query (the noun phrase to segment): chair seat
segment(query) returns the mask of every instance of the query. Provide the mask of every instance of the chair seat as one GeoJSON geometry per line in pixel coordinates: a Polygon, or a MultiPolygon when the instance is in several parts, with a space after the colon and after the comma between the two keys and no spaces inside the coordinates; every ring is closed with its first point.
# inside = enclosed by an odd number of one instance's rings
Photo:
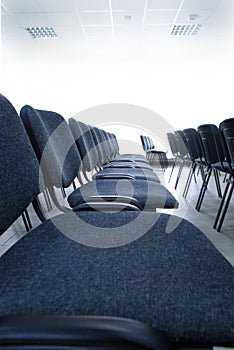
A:
{"type": "Polygon", "coordinates": [[[226,172],[230,174],[231,172],[230,168],[227,162],[219,162],[212,164],[212,168],[214,168],[214,169],[226,172]]]}
{"type": "Polygon", "coordinates": [[[129,168],[105,168],[93,176],[93,179],[98,179],[104,175],[112,174],[116,174],[116,177],[127,174],[133,177],[137,180],[147,180],[156,182],[160,183],[160,180],[156,173],[150,170],[129,168]]]}
{"type": "Polygon", "coordinates": [[[233,268],[208,240],[201,231],[187,221],[182,219],[178,227],[170,234],[166,231],[167,222],[176,218],[165,214],[138,212],[103,213],[99,212],[83,212],[78,214],[72,213],[59,215],[30,232],[0,258],[0,268],[1,281],[0,288],[0,316],[22,314],[39,315],[91,315],[123,317],[141,321],[162,331],[173,341],[190,344],[234,344],[233,319],[234,311],[233,296],[234,274],[233,268]],[[110,244],[109,249],[104,246],[105,241],[110,244]]]}
{"type": "Polygon", "coordinates": [[[154,210],[157,208],[178,208],[178,203],[172,194],[163,186],[157,182],[137,180],[99,180],[97,181],[93,181],[82,186],[70,194],[68,198],[68,202],[72,208],[76,206],[89,200],[90,196],[97,195],[111,195],[116,196],[114,195],[126,196],[136,198],[143,209],[148,210],[154,210]]]}

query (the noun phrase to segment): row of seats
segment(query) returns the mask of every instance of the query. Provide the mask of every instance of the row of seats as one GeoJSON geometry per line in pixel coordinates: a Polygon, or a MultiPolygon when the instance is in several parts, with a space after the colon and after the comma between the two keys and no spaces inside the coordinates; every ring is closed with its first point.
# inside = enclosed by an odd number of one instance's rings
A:
{"type": "Polygon", "coordinates": [[[167,152],[156,150],[152,139],[150,136],[140,135],[140,137],[143,149],[145,151],[147,160],[148,160],[150,164],[154,164],[158,162],[161,167],[161,168],[164,172],[167,168],[168,166],[167,152]]]}
{"type": "Polygon", "coordinates": [[[197,167],[200,171],[202,176],[202,184],[196,204],[196,210],[200,211],[211,176],[213,173],[216,185],[218,197],[222,198],[221,202],[219,206],[213,227],[220,231],[230,202],[233,191],[234,161],[234,145],[233,141],[234,137],[234,118],[224,120],[220,123],[219,128],[213,124],[208,124],[200,125],[197,130],[192,128],[176,131],[173,133],[168,133],[168,139],[175,161],[172,168],[170,179],[172,174],[176,160],[179,160],[180,164],[175,186],[175,189],[177,187],[185,161],[191,161],[191,167],[184,191],[183,196],[186,197],[193,177],[195,178],[195,174],[197,167]],[[224,173],[226,182],[224,193],[222,194],[220,183],[220,173],[224,173]]]}
{"type": "MultiPolygon", "coordinates": [[[[91,180],[73,191],[68,200],[73,209],[64,207],[62,213],[44,221],[21,239],[0,258],[0,348],[35,349],[66,349],[70,348],[85,349],[147,349],[162,350],[204,348],[208,349],[215,345],[232,346],[234,342],[233,321],[234,309],[233,298],[234,271],[232,267],[216,249],[199,229],[181,217],[179,225],[177,216],[138,209],[139,193],[130,204],[137,210],[104,211],[100,210],[76,210],[89,204],[85,196],[95,196],[91,190],[81,198],[81,188],[88,188],[93,182],[104,191],[111,188],[110,181],[115,184],[117,180],[98,179],[91,180]]],[[[4,232],[26,209],[31,202],[38,209],[37,197],[46,186],[68,187],[85,166],[82,160],[82,149],[86,150],[87,166],[98,156],[89,151],[93,147],[83,146],[89,141],[95,142],[95,137],[81,138],[82,142],[75,143],[69,126],[62,117],[51,112],[39,111],[27,106],[22,109],[20,118],[13,106],[4,96],[0,95],[0,179],[0,233],[4,232]]],[[[147,164],[143,158],[136,155],[116,156],[107,162],[128,163],[147,164]]],[[[150,181],[145,179],[128,181],[135,192],[135,182],[140,187],[163,186],[156,181],[150,181]]],[[[70,121],[77,133],[84,124],[70,121]]],[[[137,172],[143,168],[123,168],[127,171],[137,172]]],[[[92,132],[93,128],[85,125],[85,131],[92,132]]],[[[153,171],[144,169],[143,174],[149,175],[153,171]]],[[[104,141],[106,153],[110,150],[104,141]]],[[[110,178],[114,174],[110,165],[110,178]]],[[[104,169],[95,173],[96,177],[102,171],[108,171],[104,169]]],[[[109,134],[109,145],[113,143],[109,134]]],[[[100,154],[102,144],[98,142],[100,154]]]]}
{"type": "Polygon", "coordinates": [[[54,188],[68,188],[78,176],[81,185],[68,196],[68,203],[73,210],[90,210],[95,208],[99,210],[120,210],[120,208],[127,210],[154,210],[158,208],[172,208],[177,207],[178,203],[168,190],[161,184],[159,179],[143,155],[119,155],[118,144],[114,134],[109,133],[96,127],[91,126],[71,118],[66,122],[62,116],[54,112],[42,110],[37,110],[28,105],[21,108],[20,115],[39,161],[42,172],[44,185],[49,191],[58,208],[66,212],[69,209],[61,207],[56,198],[54,188]]]}

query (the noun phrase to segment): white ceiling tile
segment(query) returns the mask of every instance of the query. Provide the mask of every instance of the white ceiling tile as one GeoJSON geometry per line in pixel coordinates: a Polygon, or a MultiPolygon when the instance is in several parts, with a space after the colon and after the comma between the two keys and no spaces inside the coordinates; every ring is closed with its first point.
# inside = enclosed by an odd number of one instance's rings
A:
{"type": "Polygon", "coordinates": [[[67,39],[68,41],[73,40],[71,41],[78,40],[83,40],[84,38],[84,33],[81,27],[79,26],[55,26],[53,27],[59,39],[67,39]]]}
{"type": "Polygon", "coordinates": [[[79,11],[92,10],[109,10],[109,1],[107,0],[84,0],[76,0],[76,4],[77,8],[79,11]]]}
{"type": "Polygon", "coordinates": [[[65,12],[74,11],[75,9],[75,4],[74,0],[37,0],[38,3],[42,11],[47,12],[65,12]]]}
{"type": "Polygon", "coordinates": [[[198,24],[203,24],[207,22],[209,18],[209,17],[212,13],[212,10],[199,10],[196,9],[192,10],[181,10],[177,18],[176,23],[178,24],[182,23],[191,24],[197,23],[198,24]],[[189,17],[191,15],[198,15],[195,20],[190,20],[189,17]]]}
{"type": "MultiPolygon", "coordinates": [[[[148,4],[147,8],[150,9],[178,9],[181,3],[181,0],[148,0],[148,4]]],[[[203,0],[205,1],[207,0],[203,0]]]]}
{"type": "Polygon", "coordinates": [[[227,24],[229,25],[234,23],[234,11],[226,11],[228,10],[223,8],[221,9],[216,9],[212,10],[210,15],[208,19],[208,23],[209,25],[214,24],[214,25],[219,24],[223,25],[227,24]]]}
{"type": "Polygon", "coordinates": [[[1,13],[3,14],[8,12],[7,8],[2,4],[1,5],[1,13]]]}
{"type": "Polygon", "coordinates": [[[54,26],[75,26],[79,24],[80,24],[80,22],[76,12],[47,12],[45,14],[48,20],[49,24],[49,25],[54,26]]]}
{"type": "MultiPolygon", "coordinates": [[[[218,3],[218,0],[185,0],[183,4],[182,9],[190,9],[188,10],[197,9],[211,9],[216,7],[218,3]]],[[[229,1],[232,2],[232,0],[229,1]]]]}
{"type": "Polygon", "coordinates": [[[80,15],[81,20],[84,26],[85,25],[111,25],[111,17],[109,12],[96,12],[90,13],[86,12],[82,12],[80,15]]]}
{"type": "Polygon", "coordinates": [[[91,26],[85,27],[86,32],[88,36],[93,37],[98,37],[107,36],[112,37],[112,27],[111,25],[109,26],[91,26]]]}
{"type": "Polygon", "coordinates": [[[26,27],[35,26],[37,27],[42,26],[49,26],[50,24],[48,20],[44,14],[42,13],[18,13],[17,16],[17,20],[20,24],[22,26],[26,28],[26,27]]]}
{"type": "Polygon", "coordinates": [[[169,35],[171,26],[169,25],[161,25],[153,26],[148,25],[144,26],[144,33],[151,36],[155,36],[163,38],[165,38],[169,35]]]}
{"type": "Polygon", "coordinates": [[[112,9],[115,10],[125,10],[130,11],[128,10],[137,11],[142,11],[143,13],[145,5],[146,1],[144,0],[133,0],[135,1],[129,0],[112,0],[112,9]]]}
{"type": "Polygon", "coordinates": [[[2,28],[10,28],[20,26],[20,23],[18,22],[18,18],[16,14],[8,13],[2,13],[1,20],[2,28]]]}
{"type": "Polygon", "coordinates": [[[33,40],[32,38],[26,30],[25,28],[21,27],[10,27],[12,28],[4,29],[2,30],[2,34],[5,38],[7,40],[33,40]]]}
{"type": "Polygon", "coordinates": [[[172,23],[177,13],[177,11],[175,10],[162,11],[158,10],[152,11],[148,10],[150,11],[147,11],[145,19],[145,24],[168,24],[172,23]]]}
{"type": "Polygon", "coordinates": [[[5,8],[10,12],[40,12],[41,10],[36,0],[2,0],[2,3],[5,8]]]}
{"type": "Polygon", "coordinates": [[[219,0],[217,4],[217,8],[220,9],[230,9],[228,10],[234,9],[234,1],[228,0],[219,0]]]}

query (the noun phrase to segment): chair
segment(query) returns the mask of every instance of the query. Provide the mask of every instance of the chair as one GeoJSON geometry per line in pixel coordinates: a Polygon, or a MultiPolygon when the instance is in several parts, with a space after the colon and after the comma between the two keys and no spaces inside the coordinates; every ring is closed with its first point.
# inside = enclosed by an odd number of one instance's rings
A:
{"type": "Polygon", "coordinates": [[[190,170],[184,190],[183,195],[186,198],[191,182],[193,175],[195,180],[196,182],[195,172],[198,165],[198,169],[201,173],[203,179],[204,177],[204,170],[205,162],[202,149],[201,144],[198,133],[195,129],[191,128],[183,129],[183,133],[186,141],[187,148],[189,153],[189,157],[191,161],[191,165],[190,170]]]}
{"type": "Polygon", "coordinates": [[[167,136],[170,148],[173,156],[173,160],[172,167],[168,182],[170,183],[171,179],[176,163],[177,157],[178,157],[178,153],[175,137],[174,133],[167,133],[167,136]]]}
{"type": "Polygon", "coordinates": [[[175,189],[177,188],[181,175],[185,162],[189,159],[187,146],[186,144],[186,140],[182,131],[180,130],[178,130],[174,132],[175,138],[175,143],[177,151],[177,159],[179,159],[180,163],[177,178],[175,184],[175,189]]]}
{"type": "Polygon", "coordinates": [[[222,144],[221,143],[219,130],[216,125],[210,124],[205,124],[198,127],[198,132],[200,136],[201,141],[204,152],[205,161],[207,166],[207,169],[205,175],[199,195],[197,200],[196,209],[199,211],[201,207],[209,182],[212,172],[213,172],[215,180],[217,191],[218,197],[222,198],[222,195],[219,178],[219,172],[229,173],[229,170],[227,164],[225,161],[225,156],[223,150],[222,144]]]}
{"type": "MultiPolygon", "coordinates": [[[[22,345],[20,349],[26,349],[24,339],[29,343],[35,340],[36,349],[41,349],[43,344],[37,346],[46,333],[45,348],[56,343],[66,348],[81,335],[83,341],[86,334],[83,329],[91,329],[93,339],[103,337],[104,346],[111,332],[117,343],[129,338],[129,344],[152,349],[152,341],[158,350],[157,331],[162,332],[178,349],[196,347],[209,348],[213,345],[226,346],[234,346],[233,321],[234,307],[232,298],[233,294],[234,273],[233,268],[207,239],[203,233],[190,223],[183,219],[170,235],[167,231],[168,220],[173,220],[173,216],[147,212],[116,212],[83,211],[64,213],[47,220],[26,235],[0,258],[0,273],[1,277],[0,292],[0,338],[3,349],[7,341],[11,348],[17,348],[15,341],[22,345]],[[112,319],[109,323],[100,321],[96,317],[120,317],[142,322],[157,330],[152,334],[149,328],[124,321],[119,329],[112,319]],[[80,323],[76,316],[93,317],[91,324],[82,319],[80,323]],[[28,320],[12,319],[13,316],[28,317],[28,320]],[[35,317],[48,316],[40,321],[38,326],[35,317]],[[96,331],[96,320],[100,331],[96,331]]],[[[6,230],[40,192],[39,180],[39,164],[20,119],[9,101],[0,95],[0,153],[1,161],[0,174],[1,178],[0,197],[0,232],[6,230]]],[[[160,348],[169,350],[165,343],[160,348]]]]}
{"type": "Polygon", "coordinates": [[[233,180],[234,172],[234,118],[229,118],[231,119],[227,119],[220,123],[219,128],[221,136],[221,140],[225,156],[226,161],[223,166],[227,169],[228,168],[229,177],[226,181],[226,184],[222,200],[219,207],[213,227],[216,228],[218,232],[220,232],[227,212],[232,197],[234,185],[234,178],[233,180]]]}
{"type": "Polygon", "coordinates": [[[144,150],[146,153],[146,157],[148,160],[150,164],[152,164],[156,161],[159,161],[159,163],[163,171],[165,171],[168,165],[168,161],[166,156],[166,152],[162,151],[155,150],[155,147],[153,141],[151,137],[147,136],[140,135],[141,143],[142,141],[142,146],[144,150]]]}

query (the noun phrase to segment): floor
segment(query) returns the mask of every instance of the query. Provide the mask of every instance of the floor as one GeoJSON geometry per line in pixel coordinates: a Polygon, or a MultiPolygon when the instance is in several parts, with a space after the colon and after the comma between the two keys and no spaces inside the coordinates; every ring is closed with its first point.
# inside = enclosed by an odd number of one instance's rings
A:
{"type": "MultiPolygon", "coordinates": [[[[233,200],[230,206],[220,234],[212,228],[214,220],[220,201],[216,194],[214,179],[212,177],[201,209],[199,213],[195,209],[196,202],[201,184],[201,178],[199,174],[196,177],[196,184],[193,178],[186,200],[182,195],[189,170],[188,166],[184,167],[177,189],[175,191],[174,187],[178,171],[178,167],[174,169],[170,183],[168,182],[172,168],[168,168],[164,173],[155,165],[154,170],[160,177],[162,182],[173,194],[178,200],[180,205],[178,209],[171,210],[160,210],[163,212],[176,215],[178,220],[173,222],[172,226],[178,224],[179,222],[179,218],[184,218],[191,222],[201,230],[216,247],[229,262],[234,266],[234,220],[233,216],[234,206],[234,202],[233,200]]],[[[0,257],[13,245],[26,234],[27,234],[21,216],[4,234],[0,236],[0,257]]],[[[40,222],[35,213],[31,205],[30,205],[28,211],[34,228],[41,223],[40,222]]],[[[47,214],[49,218],[60,213],[55,207],[49,213],[47,210],[43,195],[40,195],[40,201],[47,214]]],[[[223,177],[220,176],[221,187],[224,188],[223,177]]],[[[214,347],[213,350],[223,350],[228,348],[214,347]]],[[[58,194],[61,201],[64,200],[60,190],[58,194]]]]}

